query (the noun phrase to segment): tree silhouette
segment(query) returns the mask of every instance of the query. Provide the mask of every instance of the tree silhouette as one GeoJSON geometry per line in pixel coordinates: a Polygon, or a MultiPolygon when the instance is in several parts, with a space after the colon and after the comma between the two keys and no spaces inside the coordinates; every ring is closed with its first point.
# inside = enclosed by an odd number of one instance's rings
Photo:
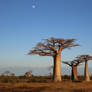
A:
{"type": "Polygon", "coordinates": [[[88,61],[91,60],[92,60],[92,56],[88,55],[81,55],[77,57],[79,59],[85,62],[84,75],[85,81],[90,81],[90,77],[88,71],[88,61]]]}
{"type": "Polygon", "coordinates": [[[81,62],[81,60],[77,59],[76,60],[70,61],[63,61],[63,63],[68,65],[72,68],[71,73],[71,77],[73,81],[76,80],[78,80],[77,73],[77,67],[81,62]]]}
{"type": "Polygon", "coordinates": [[[39,42],[33,50],[30,50],[28,54],[30,55],[33,54],[37,54],[41,56],[52,56],[53,58],[54,63],[53,72],[53,78],[54,82],[58,82],[59,81],[60,82],[62,80],[61,75],[61,51],[67,48],[76,47],[74,46],[79,46],[79,44],[74,44],[75,40],[76,39],[69,39],[57,38],[53,38],[53,37],[49,39],[44,39],[43,38],[44,42],[39,42]]]}

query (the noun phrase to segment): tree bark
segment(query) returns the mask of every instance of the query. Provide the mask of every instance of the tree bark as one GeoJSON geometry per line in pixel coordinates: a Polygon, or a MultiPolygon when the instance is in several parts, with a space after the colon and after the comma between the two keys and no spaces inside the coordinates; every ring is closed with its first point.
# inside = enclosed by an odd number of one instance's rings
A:
{"type": "Polygon", "coordinates": [[[55,71],[56,63],[55,65],[56,60],[56,56],[53,56],[53,81],[55,77],[55,71]]]}
{"type": "Polygon", "coordinates": [[[84,75],[85,81],[90,81],[90,79],[88,71],[88,61],[85,61],[85,68],[84,75]]]}
{"type": "Polygon", "coordinates": [[[77,73],[77,66],[72,66],[72,78],[73,82],[74,80],[78,80],[77,73]]]}
{"type": "Polygon", "coordinates": [[[59,50],[54,59],[55,59],[54,64],[53,74],[54,82],[61,82],[61,50],[59,50]]]}

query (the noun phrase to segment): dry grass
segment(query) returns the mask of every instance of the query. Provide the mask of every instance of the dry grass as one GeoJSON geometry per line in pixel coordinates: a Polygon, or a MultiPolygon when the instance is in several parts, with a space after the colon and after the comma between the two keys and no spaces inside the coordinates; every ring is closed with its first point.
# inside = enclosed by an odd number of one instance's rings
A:
{"type": "Polygon", "coordinates": [[[61,77],[63,78],[63,81],[60,83],[53,83],[51,80],[51,76],[33,76],[29,78],[27,78],[24,76],[17,76],[19,77],[15,76],[12,77],[8,76],[1,76],[0,79],[0,92],[92,92],[92,81],[88,82],[79,82],[82,81],[83,81],[83,76],[79,76],[79,79],[80,81],[73,82],[70,80],[70,76],[65,76],[61,77]]]}
{"type": "Polygon", "coordinates": [[[60,83],[12,83],[14,84],[10,83],[0,83],[0,92],[92,92],[92,81],[88,82],[77,82],[67,81],[63,81],[60,83]]]}

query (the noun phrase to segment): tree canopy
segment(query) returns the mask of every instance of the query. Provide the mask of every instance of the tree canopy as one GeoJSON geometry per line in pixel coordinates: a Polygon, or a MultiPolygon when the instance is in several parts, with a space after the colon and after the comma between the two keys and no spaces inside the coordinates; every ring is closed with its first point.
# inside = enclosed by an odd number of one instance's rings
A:
{"type": "Polygon", "coordinates": [[[30,50],[28,54],[30,55],[31,54],[37,54],[41,56],[54,56],[57,52],[58,54],[58,50],[61,49],[62,50],[66,48],[70,48],[75,46],[79,46],[79,44],[74,44],[74,41],[77,39],[70,39],[56,38],[52,37],[49,39],[43,39],[43,42],[39,42],[34,48],[33,50],[30,50]]]}

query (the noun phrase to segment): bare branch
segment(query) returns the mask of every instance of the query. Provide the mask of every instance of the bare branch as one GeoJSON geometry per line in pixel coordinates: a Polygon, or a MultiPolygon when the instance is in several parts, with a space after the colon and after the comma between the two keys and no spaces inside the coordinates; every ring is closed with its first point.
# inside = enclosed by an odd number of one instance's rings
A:
{"type": "Polygon", "coordinates": [[[80,46],[78,44],[74,44],[75,39],[70,39],[56,38],[52,37],[49,39],[43,39],[44,42],[42,42],[44,43],[40,42],[35,46],[37,47],[33,47],[35,48],[29,52],[28,55],[35,54],[37,54],[41,56],[53,56],[57,53],[58,53],[59,50],[62,50],[66,48],[70,48],[76,46],[80,46]]]}
{"type": "Polygon", "coordinates": [[[69,62],[63,61],[63,63],[69,65],[70,67],[71,65],[72,67],[71,62],[69,62]]]}
{"type": "Polygon", "coordinates": [[[74,59],[76,60],[68,61],[63,61],[63,63],[68,65],[72,67],[73,66],[77,66],[81,63],[83,62],[79,59],[74,59]]]}
{"type": "Polygon", "coordinates": [[[81,59],[79,60],[86,62],[84,61],[92,60],[92,56],[88,55],[81,55],[75,58],[81,59]]]}

